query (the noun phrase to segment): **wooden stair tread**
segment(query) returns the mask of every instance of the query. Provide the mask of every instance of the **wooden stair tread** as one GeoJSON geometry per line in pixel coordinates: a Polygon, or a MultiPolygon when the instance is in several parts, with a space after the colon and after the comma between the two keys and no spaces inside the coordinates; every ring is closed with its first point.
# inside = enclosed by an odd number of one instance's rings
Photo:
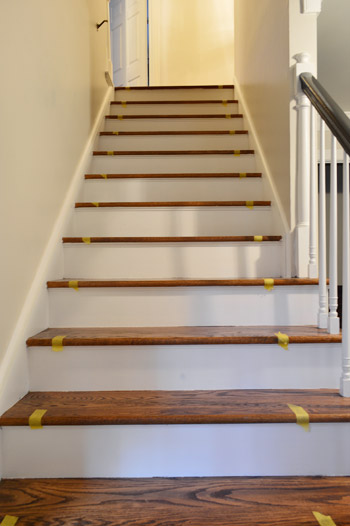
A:
{"type": "Polygon", "coordinates": [[[90,523],[112,526],[167,526],[180,525],[203,526],[297,526],[317,526],[313,511],[317,511],[326,516],[330,516],[337,526],[349,525],[350,505],[350,477],[204,477],[194,478],[106,479],[10,479],[0,481],[1,521],[5,513],[19,518],[18,526],[42,525],[45,516],[45,526],[66,526],[86,524],[86,517],[90,518],[90,523]]]}
{"type": "Polygon", "coordinates": [[[164,207],[246,207],[249,202],[249,206],[260,207],[271,207],[271,201],[172,201],[163,201],[152,202],[148,201],[146,202],[100,202],[96,203],[88,202],[78,202],[75,204],[75,208],[129,208],[141,207],[145,208],[164,207]]]}
{"type": "Polygon", "coordinates": [[[322,422],[350,422],[350,399],[341,397],[338,391],[329,389],[299,390],[280,390],[229,390],[183,391],[82,391],[60,392],[30,392],[0,417],[0,426],[28,426],[29,416],[37,409],[47,409],[42,421],[42,425],[134,425],[169,424],[236,424],[259,423],[296,423],[296,417],[287,404],[293,404],[302,407],[309,415],[311,423],[322,422]]]}
{"type": "Polygon", "coordinates": [[[329,334],[326,329],[320,329],[314,326],[186,326],[184,327],[117,327],[49,328],[28,339],[27,347],[47,346],[51,347],[53,338],[57,336],[65,336],[63,346],[84,346],[123,345],[181,345],[214,344],[278,344],[276,333],[280,332],[289,335],[289,344],[312,343],[341,343],[341,334],[329,334]]]}
{"type": "MultiPolygon", "coordinates": [[[[171,118],[180,119],[187,119],[210,118],[222,118],[239,119],[243,118],[243,114],[238,114],[233,114],[143,114],[131,115],[133,114],[126,115],[122,114],[122,120],[127,119],[173,119],[171,118]]],[[[108,119],[120,119],[120,115],[106,115],[105,118],[108,119]]]]}
{"type": "MultiPolygon", "coordinates": [[[[89,243],[174,243],[201,242],[205,243],[220,242],[256,242],[253,236],[197,236],[155,237],[157,236],[149,237],[95,237],[86,238],[80,237],[63,237],[63,243],[85,243],[84,239],[89,239],[89,243]]],[[[265,236],[265,234],[259,242],[280,242],[283,236],[265,236]]]]}
{"type": "Polygon", "coordinates": [[[117,132],[110,131],[106,131],[100,132],[100,136],[138,136],[167,135],[165,136],[172,135],[170,136],[177,135],[232,135],[248,134],[248,130],[211,130],[203,131],[199,130],[195,131],[188,130],[190,131],[115,131],[117,132]],[[232,131],[236,132],[233,134],[232,131]]]}
{"type": "Polygon", "coordinates": [[[140,151],[134,150],[120,151],[116,150],[106,151],[93,151],[93,156],[106,156],[110,155],[117,156],[152,156],[156,155],[160,156],[163,155],[167,156],[176,155],[250,155],[254,154],[254,150],[250,149],[240,150],[235,150],[159,150],[155,151],[145,150],[140,151]]]}
{"type": "Polygon", "coordinates": [[[175,179],[198,178],[261,178],[263,174],[259,173],[244,173],[244,177],[239,173],[169,173],[163,174],[158,174],[85,174],[85,179],[153,179],[151,178],[160,179],[175,179]]]}
{"type": "Polygon", "coordinates": [[[131,101],[125,100],[127,101],[111,101],[111,105],[136,105],[140,104],[149,105],[155,104],[153,105],[179,104],[223,104],[223,102],[226,104],[237,104],[239,100],[233,99],[224,99],[226,100],[219,99],[215,100],[205,99],[201,100],[197,99],[195,100],[162,100],[152,101],[148,100],[139,101],[135,100],[131,101]]]}
{"type": "Polygon", "coordinates": [[[115,91],[142,90],[158,90],[181,89],[233,89],[235,85],[178,85],[173,86],[136,86],[118,87],[114,87],[115,91]]]}
{"type": "MultiPolygon", "coordinates": [[[[208,287],[212,286],[247,287],[262,287],[266,284],[263,278],[255,279],[193,279],[189,278],[183,279],[150,279],[146,280],[138,279],[114,280],[102,279],[93,280],[89,279],[75,280],[79,288],[118,287],[208,287]]],[[[283,286],[318,286],[318,279],[300,278],[274,278],[274,287],[283,286]]],[[[71,280],[66,279],[60,280],[52,280],[47,282],[47,288],[69,288],[71,280]]]]}

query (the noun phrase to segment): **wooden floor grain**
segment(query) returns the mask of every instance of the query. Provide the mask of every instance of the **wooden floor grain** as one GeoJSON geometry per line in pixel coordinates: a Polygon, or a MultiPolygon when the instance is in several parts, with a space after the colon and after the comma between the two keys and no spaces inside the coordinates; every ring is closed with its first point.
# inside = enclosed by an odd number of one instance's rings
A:
{"type": "Polygon", "coordinates": [[[350,478],[230,478],[226,478],[144,479],[77,479],[3,480],[0,484],[0,522],[5,514],[19,517],[18,526],[319,526],[312,512],[316,511],[332,518],[336,526],[350,526],[350,478]]]}
{"type": "Polygon", "coordinates": [[[37,409],[47,410],[42,419],[43,426],[66,425],[158,425],[183,424],[271,424],[296,423],[296,417],[287,404],[291,404],[303,407],[308,414],[311,423],[338,422],[350,422],[350,399],[341,397],[338,391],[326,389],[314,390],[257,390],[169,391],[83,391],[61,392],[30,392],[0,417],[0,426],[28,426],[29,416],[37,409]]]}

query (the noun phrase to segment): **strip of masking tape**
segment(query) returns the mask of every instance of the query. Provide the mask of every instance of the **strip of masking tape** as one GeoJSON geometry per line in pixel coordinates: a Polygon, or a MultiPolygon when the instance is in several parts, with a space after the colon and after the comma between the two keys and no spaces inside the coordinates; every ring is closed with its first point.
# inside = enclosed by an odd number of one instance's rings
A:
{"type": "Polygon", "coordinates": [[[90,244],[91,242],[91,238],[89,237],[82,237],[82,241],[86,244],[90,244]]]}
{"type": "Polygon", "coordinates": [[[257,242],[262,242],[263,240],[263,236],[262,236],[256,235],[258,236],[254,236],[254,241],[257,242]]]}
{"type": "Polygon", "coordinates": [[[59,352],[63,351],[63,341],[66,336],[64,335],[59,335],[53,338],[52,339],[52,350],[55,352],[59,352]]]}
{"type": "Polygon", "coordinates": [[[100,174],[102,178],[106,179],[107,181],[107,174],[100,174]]]}
{"type": "Polygon", "coordinates": [[[107,151],[107,155],[109,156],[113,156],[114,155],[114,151],[107,151]]]}
{"type": "Polygon", "coordinates": [[[245,178],[247,175],[247,173],[240,173],[239,176],[241,178],[245,178]]]}
{"type": "Polygon", "coordinates": [[[119,135],[119,132],[118,131],[114,131],[113,134],[114,135],[119,135]]]}
{"type": "Polygon", "coordinates": [[[127,101],[121,101],[122,108],[123,106],[124,108],[127,107],[127,101]]]}
{"type": "Polygon", "coordinates": [[[227,106],[228,102],[227,100],[222,100],[222,104],[225,106],[227,106]]]}
{"type": "Polygon", "coordinates": [[[231,130],[230,129],[229,134],[234,135],[236,134],[236,130],[231,130]]]}
{"type": "Polygon", "coordinates": [[[15,526],[19,518],[14,516],[6,515],[3,519],[1,523],[0,522],[0,526],[15,526]]]}
{"type": "Polygon", "coordinates": [[[92,202],[91,204],[95,206],[95,207],[99,207],[99,202],[92,202]]]}
{"type": "Polygon", "coordinates": [[[274,334],[276,335],[278,339],[278,345],[282,347],[284,350],[288,350],[289,338],[287,334],[284,334],[280,332],[274,334]]]}
{"type": "Polygon", "coordinates": [[[266,290],[271,291],[274,287],[274,279],[268,278],[266,279],[264,279],[264,287],[266,290]]]}
{"type": "Polygon", "coordinates": [[[125,90],[129,90],[132,88],[130,86],[126,86],[125,89],[125,90]]]}
{"type": "Polygon", "coordinates": [[[68,283],[69,288],[71,288],[77,291],[79,290],[79,288],[78,281],[76,280],[70,280],[68,283]]]}
{"type": "Polygon", "coordinates": [[[292,404],[287,404],[288,406],[291,410],[296,416],[296,423],[302,427],[306,432],[309,432],[310,430],[309,414],[300,406],[299,406],[292,404]]]}
{"type": "Polygon", "coordinates": [[[318,512],[313,511],[312,513],[318,522],[320,526],[336,526],[336,525],[332,519],[331,516],[326,516],[318,512]]]}
{"type": "Polygon", "coordinates": [[[241,155],[241,151],[239,150],[234,150],[234,156],[240,156],[241,155]]]}
{"type": "Polygon", "coordinates": [[[31,429],[42,429],[43,427],[42,422],[42,418],[45,414],[48,411],[46,410],[37,409],[30,415],[29,420],[28,422],[31,429]]]}
{"type": "Polygon", "coordinates": [[[121,120],[123,120],[123,115],[118,115],[118,119],[121,120]]]}
{"type": "Polygon", "coordinates": [[[226,118],[229,119],[231,119],[231,114],[226,114],[226,118]]]}
{"type": "Polygon", "coordinates": [[[253,209],[254,207],[254,201],[246,201],[246,207],[250,209],[253,209]]]}

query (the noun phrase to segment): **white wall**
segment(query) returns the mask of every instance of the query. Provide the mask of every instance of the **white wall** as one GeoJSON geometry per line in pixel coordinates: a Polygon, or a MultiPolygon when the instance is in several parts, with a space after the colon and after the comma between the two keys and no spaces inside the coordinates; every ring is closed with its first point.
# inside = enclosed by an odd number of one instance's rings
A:
{"type": "Polygon", "coordinates": [[[1,216],[0,220],[1,246],[0,272],[1,276],[0,353],[0,366],[43,253],[100,105],[107,90],[105,79],[107,30],[106,25],[97,34],[95,24],[106,18],[106,0],[35,0],[26,3],[14,0],[3,0],[0,5],[0,113],[1,117],[0,138],[1,216]]]}
{"type": "Polygon", "coordinates": [[[350,4],[349,0],[323,0],[322,7],[322,11],[318,19],[318,78],[331,95],[343,109],[345,111],[350,111],[350,4]]]}
{"type": "Polygon", "coordinates": [[[233,76],[233,44],[234,38],[233,31],[234,27],[233,18],[234,11],[233,0],[150,0],[150,69],[151,85],[232,84],[233,76]]]}

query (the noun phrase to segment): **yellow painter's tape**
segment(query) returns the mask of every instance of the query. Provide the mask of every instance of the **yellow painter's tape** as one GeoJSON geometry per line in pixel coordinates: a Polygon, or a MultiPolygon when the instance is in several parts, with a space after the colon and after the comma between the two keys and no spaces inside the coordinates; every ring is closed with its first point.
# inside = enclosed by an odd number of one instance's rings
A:
{"type": "Polygon", "coordinates": [[[254,201],[246,201],[246,207],[250,209],[253,209],[254,207],[254,201]]]}
{"type": "Polygon", "coordinates": [[[235,155],[233,156],[240,156],[241,152],[240,150],[234,150],[233,154],[235,155]]]}
{"type": "Polygon", "coordinates": [[[121,120],[123,120],[123,115],[118,115],[118,119],[121,120]]]}
{"type": "Polygon", "coordinates": [[[292,404],[287,404],[288,406],[293,412],[296,416],[296,423],[302,427],[306,432],[309,432],[310,430],[309,414],[300,406],[299,406],[292,404]]]}
{"type": "Polygon", "coordinates": [[[113,134],[114,135],[119,135],[119,132],[118,131],[114,131],[113,134]]]}
{"type": "Polygon", "coordinates": [[[282,347],[284,350],[288,350],[289,338],[287,334],[284,334],[280,332],[274,334],[276,335],[278,339],[278,345],[282,347]]]}
{"type": "Polygon", "coordinates": [[[36,409],[30,416],[28,422],[31,429],[42,429],[43,427],[42,422],[42,418],[47,411],[48,410],[44,410],[36,409]]]}
{"type": "Polygon", "coordinates": [[[268,278],[266,279],[264,279],[264,287],[266,290],[271,291],[274,287],[274,279],[268,278]]]}
{"type": "Polygon", "coordinates": [[[122,108],[123,106],[124,108],[127,107],[127,101],[121,101],[122,108]]]}
{"type": "Polygon", "coordinates": [[[0,526],[15,526],[19,518],[14,516],[6,515],[0,524],[0,526]]]}
{"type": "Polygon", "coordinates": [[[99,202],[92,202],[91,204],[95,206],[95,207],[99,207],[99,202]]]}
{"type": "Polygon", "coordinates": [[[257,235],[255,236],[254,237],[254,241],[257,242],[262,242],[263,240],[263,236],[257,235]]]}
{"type": "Polygon", "coordinates": [[[240,178],[244,178],[247,177],[247,173],[240,173],[239,176],[240,178]]]}
{"type": "Polygon", "coordinates": [[[77,291],[79,290],[79,288],[78,281],[76,280],[70,280],[68,283],[69,288],[71,288],[77,291]]]}
{"type": "Polygon", "coordinates": [[[229,134],[234,135],[236,134],[236,130],[231,130],[230,129],[229,134]]]}
{"type": "Polygon", "coordinates": [[[228,102],[227,100],[222,100],[222,104],[225,106],[227,106],[228,102]]]}
{"type": "Polygon", "coordinates": [[[231,119],[231,114],[226,114],[226,118],[229,119],[231,119]]]}
{"type": "Polygon", "coordinates": [[[90,244],[91,242],[91,238],[89,237],[82,237],[82,241],[86,244],[90,244]]]}
{"type": "Polygon", "coordinates": [[[320,526],[336,526],[336,525],[330,516],[326,516],[318,512],[313,511],[312,513],[318,522],[320,526]]]}
{"type": "Polygon", "coordinates": [[[223,85],[218,85],[219,90],[220,89],[223,89],[223,85]]]}
{"type": "Polygon", "coordinates": [[[125,90],[129,90],[132,88],[130,86],[126,86],[125,89],[125,90]]]}
{"type": "Polygon", "coordinates": [[[109,156],[113,156],[114,155],[114,151],[107,151],[107,155],[109,156]]]}
{"type": "Polygon", "coordinates": [[[100,174],[101,176],[102,177],[107,180],[107,174],[100,174]]]}
{"type": "Polygon", "coordinates": [[[59,335],[53,338],[52,339],[52,350],[56,352],[60,352],[63,351],[63,341],[66,336],[64,335],[59,335]]]}

